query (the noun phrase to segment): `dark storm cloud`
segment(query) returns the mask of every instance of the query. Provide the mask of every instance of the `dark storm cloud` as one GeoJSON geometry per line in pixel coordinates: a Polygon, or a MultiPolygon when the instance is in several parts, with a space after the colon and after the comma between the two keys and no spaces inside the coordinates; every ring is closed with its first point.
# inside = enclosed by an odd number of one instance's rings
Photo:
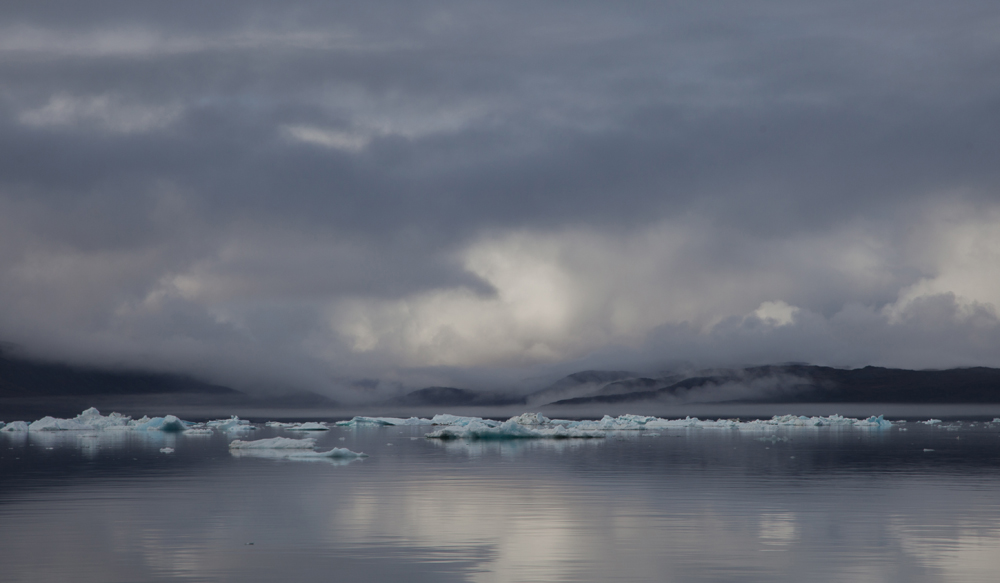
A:
{"type": "MultiPolygon", "coordinates": [[[[7,2],[0,15],[0,290],[0,335],[43,355],[188,368],[224,380],[236,374],[316,387],[361,375],[403,375],[431,366],[526,366],[578,358],[623,341],[654,361],[664,330],[676,325],[697,331],[688,357],[819,361],[840,350],[819,340],[803,341],[775,328],[759,355],[728,348],[741,334],[721,324],[777,300],[817,316],[840,342],[872,349],[843,356],[843,364],[913,361],[951,334],[970,341],[968,306],[1000,301],[1000,290],[977,281],[975,265],[993,261],[1000,150],[1000,13],[992,3],[646,2],[397,2],[85,3],[7,2]],[[951,293],[958,308],[911,347],[898,322],[922,298],[951,293]],[[871,312],[863,327],[837,328],[854,304],[871,312]],[[963,236],[991,252],[970,255],[963,236]],[[664,289],[661,298],[624,288],[664,289]],[[511,340],[484,339],[486,329],[511,340]],[[622,273],[626,262],[646,267],[622,273]]],[[[975,352],[982,363],[1000,364],[1000,355],[975,352]]]]}

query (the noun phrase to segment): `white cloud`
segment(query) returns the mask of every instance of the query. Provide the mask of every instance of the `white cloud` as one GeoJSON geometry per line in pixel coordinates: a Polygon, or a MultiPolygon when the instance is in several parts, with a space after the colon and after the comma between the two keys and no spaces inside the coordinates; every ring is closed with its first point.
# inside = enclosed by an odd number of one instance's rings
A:
{"type": "Polygon", "coordinates": [[[359,152],[365,149],[374,137],[372,133],[349,132],[326,129],[302,125],[289,125],[282,128],[288,137],[305,143],[351,152],[359,152]]]}
{"type": "Polygon", "coordinates": [[[175,105],[148,105],[125,102],[111,95],[83,96],[75,96],[60,94],[54,96],[43,106],[21,112],[17,118],[22,124],[34,127],[92,127],[106,132],[123,134],[140,133],[161,129],[169,125],[179,118],[182,109],[175,105]]]}
{"type": "Polygon", "coordinates": [[[761,320],[775,326],[786,326],[793,323],[795,314],[800,310],[796,307],[790,305],[783,301],[768,301],[763,303],[751,314],[761,320]]]}

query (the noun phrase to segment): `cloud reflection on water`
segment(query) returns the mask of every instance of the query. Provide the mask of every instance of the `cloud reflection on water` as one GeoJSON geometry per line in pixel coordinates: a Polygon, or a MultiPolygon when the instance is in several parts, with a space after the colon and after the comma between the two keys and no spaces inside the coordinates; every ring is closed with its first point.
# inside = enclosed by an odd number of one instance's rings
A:
{"type": "Polygon", "coordinates": [[[790,441],[760,442],[758,432],[670,431],[657,438],[496,442],[441,442],[419,438],[422,429],[335,430],[320,438],[317,448],[343,444],[372,453],[366,461],[337,467],[230,456],[222,439],[135,433],[6,435],[0,439],[3,468],[13,468],[13,453],[45,463],[45,455],[80,455],[59,474],[13,482],[0,477],[0,562],[11,581],[72,578],[80,582],[134,580],[263,581],[311,577],[422,581],[801,581],[992,581],[1000,549],[1000,521],[992,428],[948,430],[915,425],[906,432],[792,431],[790,441]],[[881,461],[909,456],[919,461],[890,466],[881,461]],[[936,459],[922,457],[925,444],[943,453],[936,459]],[[178,449],[171,457],[157,453],[164,444],[178,449]],[[138,471],[143,465],[156,464],[157,472],[138,471]]]}

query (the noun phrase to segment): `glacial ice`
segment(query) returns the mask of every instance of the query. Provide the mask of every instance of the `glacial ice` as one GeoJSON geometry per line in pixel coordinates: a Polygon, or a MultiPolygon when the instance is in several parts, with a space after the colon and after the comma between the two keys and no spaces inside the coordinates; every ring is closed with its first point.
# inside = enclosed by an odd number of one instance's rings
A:
{"type": "Polygon", "coordinates": [[[147,420],[145,417],[139,420],[133,425],[130,424],[135,430],[158,431],[169,433],[178,433],[187,430],[187,423],[172,415],[168,415],[164,417],[156,417],[147,420]]]}
{"type": "Polygon", "coordinates": [[[936,425],[941,423],[943,422],[939,419],[928,419],[928,420],[920,422],[921,423],[927,425],[936,425]]]}
{"type": "Polygon", "coordinates": [[[74,419],[62,419],[54,418],[49,415],[31,423],[28,427],[28,431],[36,432],[41,431],[62,431],[85,430],[91,430],[89,426],[79,422],[74,419]]]}
{"type": "Polygon", "coordinates": [[[213,430],[205,428],[189,428],[182,433],[185,435],[197,436],[208,435],[213,435],[213,430]]]}
{"type": "Polygon", "coordinates": [[[475,421],[463,426],[447,426],[439,430],[426,434],[425,438],[436,439],[508,439],[531,438],[602,438],[606,436],[605,432],[599,431],[569,428],[563,425],[552,425],[544,427],[537,423],[530,425],[523,425],[519,422],[517,417],[497,425],[475,421]]]}
{"type": "Polygon", "coordinates": [[[24,421],[13,421],[8,423],[2,428],[0,428],[0,431],[5,432],[27,432],[29,427],[28,423],[24,421]]]}
{"type": "Polygon", "coordinates": [[[228,419],[222,419],[210,421],[205,424],[208,426],[224,432],[235,432],[246,431],[255,429],[250,423],[249,421],[240,419],[235,415],[228,419]]]}
{"type": "Polygon", "coordinates": [[[340,459],[352,459],[364,457],[368,457],[367,454],[352,451],[345,448],[334,448],[328,451],[319,452],[313,451],[316,441],[312,438],[296,439],[279,437],[250,441],[234,440],[228,445],[232,454],[240,456],[288,459],[299,460],[335,458],[340,459]]]}
{"type": "MultiPolygon", "coordinates": [[[[797,427],[830,427],[884,429],[893,427],[893,423],[880,416],[858,419],[836,415],[811,417],[790,415],[777,415],[769,419],[748,420],[728,419],[706,420],[690,417],[671,419],[639,415],[606,416],[596,420],[573,420],[551,419],[539,413],[524,413],[504,421],[439,413],[431,419],[359,416],[335,424],[342,427],[375,426],[439,426],[425,437],[434,439],[601,438],[611,432],[680,429],[704,429],[758,431],[797,427]]],[[[213,430],[234,433],[256,429],[251,423],[235,416],[199,424],[183,421],[172,415],[134,420],[116,412],[104,417],[96,408],[90,408],[71,419],[45,417],[33,422],[13,421],[0,428],[1,432],[42,432],[96,430],[182,432],[186,435],[211,435],[213,430]]],[[[274,438],[254,441],[233,440],[232,448],[269,449],[312,449],[315,440],[305,439],[274,438]],[[282,439],[296,445],[265,445],[286,443],[282,439]]],[[[268,421],[267,426],[292,431],[321,431],[330,429],[327,424],[319,422],[284,423],[268,421]]],[[[931,425],[941,424],[940,420],[932,419],[921,423],[931,425]]]]}
{"type": "Polygon", "coordinates": [[[434,424],[432,420],[423,419],[412,417],[407,419],[390,417],[374,417],[356,416],[350,420],[336,422],[336,426],[348,427],[367,426],[401,426],[430,425],[434,424]]]}
{"type": "Polygon", "coordinates": [[[318,452],[301,449],[234,449],[229,451],[234,457],[278,460],[325,462],[337,465],[346,464],[369,456],[365,453],[355,452],[345,448],[334,448],[328,451],[318,452]]]}
{"type": "Polygon", "coordinates": [[[599,420],[571,420],[549,419],[538,413],[524,413],[503,423],[475,418],[463,418],[449,419],[453,424],[428,434],[424,437],[440,439],[458,439],[572,438],[601,437],[612,431],[635,431],[694,428],[704,429],[766,430],[781,427],[844,427],[886,429],[892,427],[892,423],[880,415],[864,419],[846,418],[838,415],[811,417],[789,415],[775,416],[770,419],[745,421],[725,419],[705,420],[689,417],[682,419],[665,419],[651,416],[623,415],[617,417],[605,416],[599,420]]]}
{"type": "Polygon", "coordinates": [[[9,423],[4,427],[0,431],[13,432],[27,431],[35,432],[82,431],[109,431],[113,430],[130,431],[147,431],[180,432],[195,424],[184,421],[172,415],[151,418],[146,417],[136,420],[116,412],[103,417],[97,409],[92,407],[84,411],[72,419],[64,419],[47,416],[32,422],[17,421],[9,423]]]}

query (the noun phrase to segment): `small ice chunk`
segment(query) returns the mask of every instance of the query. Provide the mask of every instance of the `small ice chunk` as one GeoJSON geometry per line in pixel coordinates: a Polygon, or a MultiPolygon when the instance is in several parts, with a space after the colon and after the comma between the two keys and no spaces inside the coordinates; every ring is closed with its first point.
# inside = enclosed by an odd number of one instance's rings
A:
{"type": "Polygon", "coordinates": [[[943,422],[939,419],[929,419],[925,421],[920,422],[923,424],[928,425],[934,425],[942,423],[943,422]]]}
{"type": "Polygon", "coordinates": [[[312,438],[298,439],[279,437],[251,441],[235,440],[229,444],[229,449],[312,449],[315,445],[316,440],[312,438]]]}
{"type": "Polygon", "coordinates": [[[924,447],[923,452],[933,452],[934,450],[935,449],[925,448],[924,447]]]}
{"type": "Polygon", "coordinates": [[[170,454],[174,452],[174,449],[170,447],[164,447],[159,450],[161,453],[170,454]]]}
{"type": "Polygon", "coordinates": [[[184,435],[199,436],[209,436],[214,434],[213,429],[203,428],[192,428],[184,431],[183,433],[184,435]]]}

